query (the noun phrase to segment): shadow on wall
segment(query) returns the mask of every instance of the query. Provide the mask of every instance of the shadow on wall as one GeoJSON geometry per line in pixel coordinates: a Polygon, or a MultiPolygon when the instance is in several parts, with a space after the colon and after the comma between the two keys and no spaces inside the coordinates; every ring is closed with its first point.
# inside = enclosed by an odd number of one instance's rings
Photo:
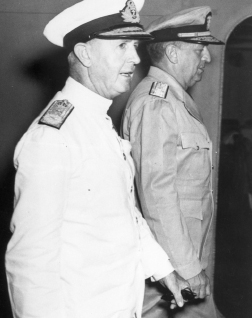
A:
{"type": "Polygon", "coordinates": [[[65,51],[60,48],[55,48],[54,50],[50,50],[50,54],[46,55],[37,59],[33,61],[28,65],[23,68],[23,72],[25,76],[31,79],[36,81],[41,87],[42,95],[45,98],[39,103],[42,104],[42,108],[44,108],[48,102],[55,94],[59,90],[63,87],[68,75],[68,70],[67,55],[65,51]]]}
{"type": "Polygon", "coordinates": [[[0,128],[1,132],[0,143],[1,147],[0,158],[0,188],[4,183],[6,178],[12,165],[13,152],[16,144],[33,120],[42,110],[60,87],[62,87],[66,79],[68,70],[65,53],[59,50],[55,50],[48,54],[31,61],[27,64],[21,64],[25,62],[21,61],[15,67],[13,74],[11,74],[11,79],[17,79],[15,85],[18,89],[14,95],[10,86],[5,86],[10,90],[6,94],[6,100],[3,100],[3,104],[7,105],[3,111],[3,117],[4,125],[0,128]],[[5,128],[11,128],[11,132],[7,136],[3,130],[5,128]]]}

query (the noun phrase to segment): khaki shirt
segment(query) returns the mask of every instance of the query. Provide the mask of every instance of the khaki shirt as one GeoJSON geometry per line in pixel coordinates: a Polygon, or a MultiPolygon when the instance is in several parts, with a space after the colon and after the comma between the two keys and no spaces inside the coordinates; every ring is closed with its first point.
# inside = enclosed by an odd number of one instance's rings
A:
{"type": "Polygon", "coordinates": [[[213,211],[213,206],[211,186],[211,151],[212,145],[196,104],[175,79],[160,69],[151,66],[148,76],[142,80],[129,98],[123,119],[122,136],[131,142],[132,148],[132,154],[136,169],[136,182],[141,209],[156,239],[168,254],[175,269],[186,279],[190,278],[196,275],[203,269],[207,267],[212,231],[211,223],[213,211]],[[159,97],[150,94],[152,83],[157,81],[167,84],[168,93],[166,97],[159,97]]]}

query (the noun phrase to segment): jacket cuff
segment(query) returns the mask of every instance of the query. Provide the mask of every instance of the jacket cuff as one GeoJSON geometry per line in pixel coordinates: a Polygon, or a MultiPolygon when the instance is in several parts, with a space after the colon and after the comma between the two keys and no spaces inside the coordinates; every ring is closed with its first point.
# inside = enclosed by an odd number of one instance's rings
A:
{"type": "Polygon", "coordinates": [[[158,273],[153,274],[152,278],[151,276],[151,281],[153,281],[154,282],[159,280],[165,277],[174,271],[174,269],[169,260],[167,258],[167,262],[164,262],[162,265],[162,267],[160,267],[158,273]]]}
{"type": "Polygon", "coordinates": [[[186,280],[191,278],[197,275],[202,271],[202,267],[199,260],[197,259],[189,264],[182,266],[175,267],[175,269],[179,275],[186,279],[186,280]]]}

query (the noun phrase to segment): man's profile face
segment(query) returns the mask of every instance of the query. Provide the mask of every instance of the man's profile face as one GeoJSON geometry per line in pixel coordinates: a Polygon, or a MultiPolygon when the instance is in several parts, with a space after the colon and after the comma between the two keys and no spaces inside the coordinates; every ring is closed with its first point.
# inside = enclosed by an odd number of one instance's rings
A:
{"type": "Polygon", "coordinates": [[[209,63],[211,60],[210,54],[206,45],[194,43],[183,43],[181,47],[178,49],[180,68],[181,70],[182,84],[185,89],[192,86],[197,82],[201,80],[204,71],[205,63],[209,63]]]}
{"type": "Polygon", "coordinates": [[[89,68],[89,79],[93,86],[96,93],[108,99],[112,99],[117,96],[129,90],[136,64],[140,62],[139,57],[136,50],[140,41],[135,40],[120,39],[112,40],[107,40],[95,39],[90,42],[91,48],[91,52],[90,56],[91,60],[91,65],[89,68]]]}

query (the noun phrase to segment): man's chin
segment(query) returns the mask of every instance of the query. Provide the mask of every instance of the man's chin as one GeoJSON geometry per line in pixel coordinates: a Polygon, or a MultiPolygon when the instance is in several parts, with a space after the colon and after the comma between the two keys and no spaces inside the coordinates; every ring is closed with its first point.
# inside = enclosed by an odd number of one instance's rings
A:
{"type": "Polygon", "coordinates": [[[124,86],[119,89],[115,92],[114,93],[112,97],[112,99],[117,97],[123,94],[124,93],[125,93],[130,90],[131,86],[129,85],[125,86],[124,86]]]}
{"type": "Polygon", "coordinates": [[[199,74],[197,74],[197,75],[194,80],[196,81],[194,82],[198,82],[201,81],[203,73],[199,74]]]}
{"type": "Polygon", "coordinates": [[[120,89],[120,93],[121,91],[120,95],[121,94],[126,92],[130,90],[131,86],[131,81],[130,80],[127,84],[126,82],[124,86],[123,84],[121,88],[120,89]]]}

